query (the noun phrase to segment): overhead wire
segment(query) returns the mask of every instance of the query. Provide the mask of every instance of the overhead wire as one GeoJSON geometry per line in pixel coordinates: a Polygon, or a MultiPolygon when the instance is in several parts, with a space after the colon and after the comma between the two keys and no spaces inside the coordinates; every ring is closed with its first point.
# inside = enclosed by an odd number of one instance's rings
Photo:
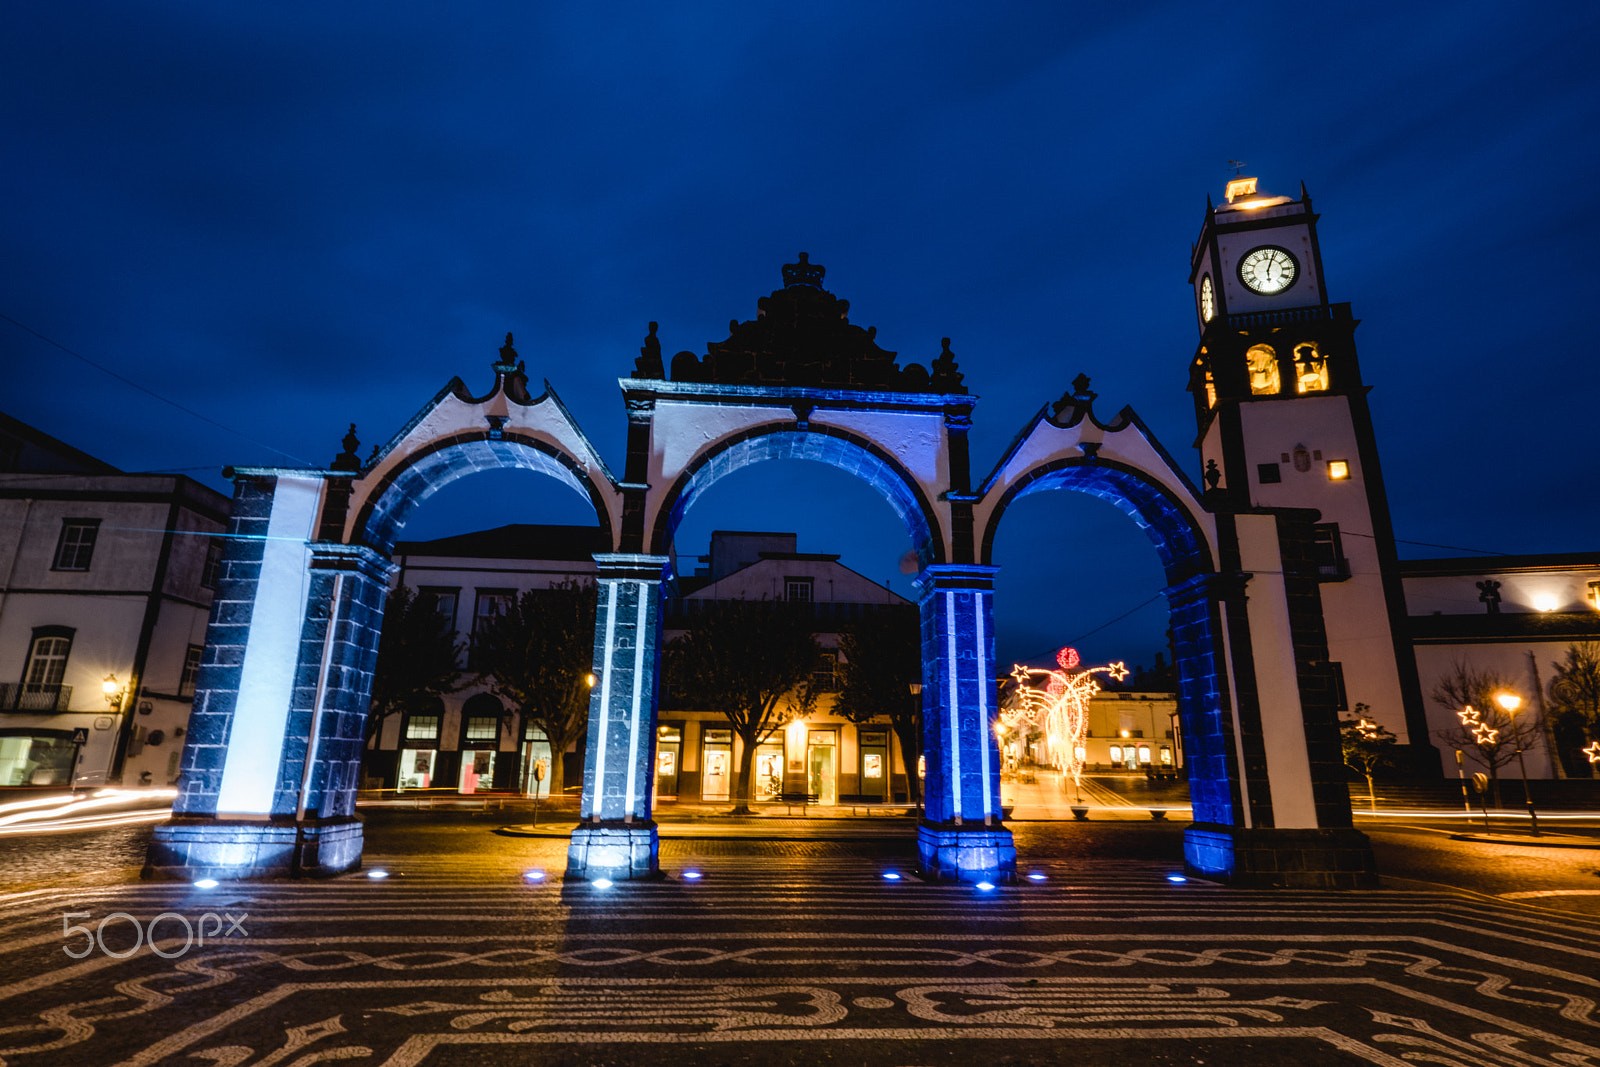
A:
{"type": "Polygon", "coordinates": [[[5,321],[78,360],[155,399],[215,427],[274,453],[307,466],[316,466],[309,461],[252,437],[247,434],[181,404],[91,359],[0,311],[0,319],[5,321]]]}

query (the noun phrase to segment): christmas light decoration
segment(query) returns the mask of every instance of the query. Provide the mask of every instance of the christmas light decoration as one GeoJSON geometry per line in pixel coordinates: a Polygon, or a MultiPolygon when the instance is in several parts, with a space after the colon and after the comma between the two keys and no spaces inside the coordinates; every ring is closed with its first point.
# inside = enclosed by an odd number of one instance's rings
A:
{"type": "Polygon", "coordinates": [[[1082,660],[1074,648],[1066,647],[1058,651],[1056,658],[1059,670],[1014,665],[1011,675],[1016,684],[1016,697],[1010,706],[1000,711],[1001,724],[1010,730],[1032,725],[1045,733],[1050,764],[1072,777],[1075,798],[1081,801],[1080,786],[1086,751],[1081,742],[1087,733],[1089,700],[1101,689],[1093,675],[1103,673],[1120,682],[1129,672],[1121,661],[1072,673],[1082,660]]]}
{"type": "Polygon", "coordinates": [[[1591,764],[1595,764],[1600,763],[1600,741],[1596,741],[1586,748],[1582,749],[1582,752],[1591,764]]]}

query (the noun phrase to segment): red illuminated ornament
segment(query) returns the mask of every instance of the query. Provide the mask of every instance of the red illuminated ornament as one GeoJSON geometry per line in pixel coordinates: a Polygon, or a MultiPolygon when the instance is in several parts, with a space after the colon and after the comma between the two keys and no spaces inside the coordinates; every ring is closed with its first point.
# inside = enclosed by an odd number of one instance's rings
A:
{"type": "Polygon", "coordinates": [[[1082,742],[1087,734],[1089,700],[1101,688],[1092,676],[1101,672],[1119,681],[1127,677],[1127,668],[1120,662],[1069,674],[1081,661],[1076,649],[1062,647],[1055,656],[1061,670],[1015,666],[1012,673],[1016,686],[1016,699],[1012,706],[1001,710],[999,718],[1004,727],[1013,728],[1025,725],[1037,727],[1045,734],[1047,758],[1052,765],[1070,775],[1077,796],[1086,754],[1082,742]],[[1033,685],[1036,678],[1044,682],[1042,689],[1033,685]]]}

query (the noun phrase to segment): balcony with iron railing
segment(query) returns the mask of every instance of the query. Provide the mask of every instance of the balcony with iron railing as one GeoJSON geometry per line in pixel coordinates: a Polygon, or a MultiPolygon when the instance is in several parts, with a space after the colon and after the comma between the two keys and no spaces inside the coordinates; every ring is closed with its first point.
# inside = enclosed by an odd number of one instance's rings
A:
{"type": "Polygon", "coordinates": [[[1230,329],[1245,329],[1264,326],[1278,326],[1302,323],[1352,319],[1350,304],[1346,302],[1337,304],[1235,314],[1228,315],[1226,321],[1230,329]]]}
{"type": "Polygon", "coordinates": [[[0,711],[27,712],[64,712],[68,710],[73,687],[67,685],[31,683],[0,683],[0,711]]]}

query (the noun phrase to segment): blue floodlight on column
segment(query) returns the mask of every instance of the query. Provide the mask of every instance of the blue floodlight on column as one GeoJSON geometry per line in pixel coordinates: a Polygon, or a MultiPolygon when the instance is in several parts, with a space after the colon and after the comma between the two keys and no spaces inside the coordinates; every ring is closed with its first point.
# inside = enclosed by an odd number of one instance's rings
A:
{"type": "Polygon", "coordinates": [[[923,666],[923,735],[926,763],[924,818],[917,837],[923,871],[937,878],[972,882],[1013,879],[1015,871],[1015,849],[1010,831],[1001,824],[998,748],[991,724],[997,713],[992,605],[994,567],[968,564],[940,564],[928,566],[918,578],[923,666]]]}
{"type": "Polygon", "coordinates": [[[594,658],[580,824],[573,832],[568,861],[568,875],[617,879],[652,877],[659,873],[657,828],[652,818],[653,766],[660,656],[662,583],[669,560],[665,557],[627,554],[596,554],[599,581],[594,658]]]}

